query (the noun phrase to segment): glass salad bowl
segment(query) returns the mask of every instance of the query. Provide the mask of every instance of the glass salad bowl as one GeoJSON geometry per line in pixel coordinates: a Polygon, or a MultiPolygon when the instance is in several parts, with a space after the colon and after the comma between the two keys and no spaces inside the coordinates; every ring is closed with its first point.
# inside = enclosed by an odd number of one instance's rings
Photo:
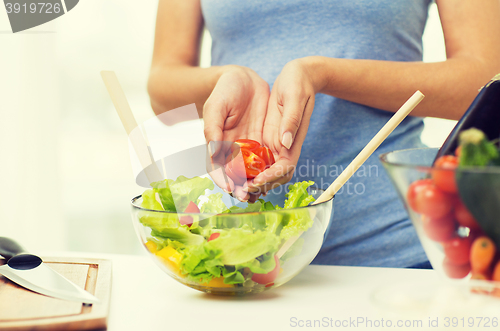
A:
{"type": "Polygon", "coordinates": [[[309,202],[320,196],[323,191],[308,186],[313,182],[302,182],[290,186],[290,193],[286,197],[284,188],[268,192],[267,196],[253,204],[241,203],[230,208],[218,207],[224,205],[221,199],[223,195],[210,185],[201,197],[196,199],[187,197],[191,201],[197,201],[196,207],[177,208],[186,212],[179,213],[170,211],[158,210],[158,200],[166,205],[164,192],[155,188],[146,191],[143,195],[133,198],[131,202],[131,213],[135,229],[140,241],[163,271],[176,280],[189,287],[208,293],[223,295],[242,295],[261,292],[280,286],[294,277],[313,260],[319,251],[332,214],[333,199],[311,206],[309,202]],[[276,204],[282,207],[285,201],[285,209],[276,209],[276,204]]]}
{"type": "Polygon", "coordinates": [[[434,269],[447,280],[474,292],[500,296],[500,284],[497,279],[500,275],[500,258],[497,252],[500,242],[500,221],[491,222],[484,218],[481,213],[488,215],[492,212],[489,205],[500,206],[500,197],[489,191],[500,189],[500,173],[499,167],[468,168],[457,168],[453,170],[445,166],[433,166],[438,150],[437,148],[423,148],[394,151],[380,156],[383,165],[403,201],[423,247],[434,269]],[[471,202],[471,195],[475,200],[474,212],[480,203],[480,214],[472,214],[466,204],[471,202]],[[481,200],[489,203],[493,198],[498,200],[493,204],[482,204],[481,200]]]}

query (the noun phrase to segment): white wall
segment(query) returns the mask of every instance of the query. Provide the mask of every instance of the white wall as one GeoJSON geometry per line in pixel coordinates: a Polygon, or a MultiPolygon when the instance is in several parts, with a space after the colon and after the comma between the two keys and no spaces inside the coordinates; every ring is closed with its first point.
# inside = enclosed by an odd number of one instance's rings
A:
{"type": "MultiPolygon", "coordinates": [[[[56,20],[22,33],[11,34],[5,11],[0,10],[0,150],[2,156],[0,184],[0,235],[17,237],[31,250],[73,250],[124,253],[137,253],[140,249],[134,234],[129,214],[129,200],[143,190],[135,185],[129,160],[127,138],[98,73],[104,69],[116,71],[139,123],[153,115],[145,88],[151,57],[157,1],[105,0],[84,0],[73,10],[56,20]]],[[[425,38],[426,62],[444,59],[442,40],[434,9],[425,38]]],[[[426,121],[428,125],[423,140],[430,145],[438,146],[452,128],[453,122],[426,121]]],[[[201,62],[203,67],[210,64],[210,38],[206,34],[201,62]]]]}

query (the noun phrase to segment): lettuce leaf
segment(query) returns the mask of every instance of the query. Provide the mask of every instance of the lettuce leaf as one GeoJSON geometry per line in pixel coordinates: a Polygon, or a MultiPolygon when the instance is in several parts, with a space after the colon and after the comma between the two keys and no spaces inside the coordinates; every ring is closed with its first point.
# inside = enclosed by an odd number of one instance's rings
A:
{"type": "MultiPolygon", "coordinates": [[[[200,211],[202,213],[214,213],[218,214],[224,212],[227,208],[222,199],[222,193],[217,193],[215,194],[211,194],[208,196],[208,200],[201,206],[200,211]]],[[[198,204],[200,203],[200,199],[198,199],[198,204]]]]}
{"type": "Polygon", "coordinates": [[[214,190],[214,184],[209,178],[199,177],[188,178],[184,176],[179,176],[175,181],[168,179],[161,181],[152,183],[153,191],[159,194],[161,203],[165,211],[177,212],[177,210],[184,211],[189,203],[197,201],[205,192],[206,189],[214,190]]]}
{"type": "Polygon", "coordinates": [[[272,233],[259,230],[253,233],[248,230],[240,228],[234,228],[220,234],[219,238],[208,243],[212,248],[220,250],[222,252],[221,257],[222,262],[226,265],[236,265],[246,263],[264,254],[277,251],[279,243],[279,238],[272,233]]]}
{"type": "Polygon", "coordinates": [[[297,182],[289,186],[289,190],[286,194],[287,199],[285,201],[283,209],[288,209],[302,207],[306,206],[310,203],[315,201],[314,197],[309,194],[307,190],[308,187],[315,183],[312,181],[304,181],[302,182],[297,182]]]}

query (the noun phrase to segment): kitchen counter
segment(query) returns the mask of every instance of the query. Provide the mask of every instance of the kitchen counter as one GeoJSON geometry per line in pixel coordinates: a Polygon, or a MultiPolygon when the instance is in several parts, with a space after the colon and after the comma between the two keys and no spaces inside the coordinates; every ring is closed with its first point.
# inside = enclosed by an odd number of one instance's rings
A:
{"type": "MultiPolygon", "coordinates": [[[[500,300],[472,294],[460,288],[440,285],[440,279],[435,271],[431,270],[331,266],[308,266],[296,277],[281,287],[255,295],[244,297],[228,297],[208,295],[185,286],[172,279],[156,266],[150,256],[140,256],[71,253],[67,252],[63,256],[110,259],[113,264],[113,280],[108,331],[145,330],[239,330],[263,331],[270,330],[325,329],[345,329],[368,330],[376,329],[461,330],[483,330],[478,320],[474,320],[474,327],[468,327],[467,322],[468,317],[500,318],[500,300]],[[458,320],[457,326],[453,327],[453,316],[458,320]]],[[[485,330],[499,329],[490,323],[490,327],[484,327],[485,330]]]]}

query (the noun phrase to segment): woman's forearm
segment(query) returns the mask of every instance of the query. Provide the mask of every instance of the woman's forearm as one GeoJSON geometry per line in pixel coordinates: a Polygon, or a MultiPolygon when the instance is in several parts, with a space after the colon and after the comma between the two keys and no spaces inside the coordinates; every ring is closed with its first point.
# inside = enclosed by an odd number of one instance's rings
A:
{"type": "Polygon", "coordinates": [[[202,116],[203,106],[223,72],[229,68],[215,66],[207,68],[203,68],[185,65],[163,65],[152,66],[148,82],[148,92],[150,96],[152,108],[157,115],[169,110],[195,102],[200,117],[202,116]]]}
{"type": "Polygon", "coordinates": [[[454,58],[446,61],[434,63],[412,62],[399,62],[368,60],[341,59],[322,57],[309,57],[302,59],[315,81],[316,91],[354,102],[389,111],[396,111],[416,90],[420,90],[426,97],[411,115],[418,116],[426,116],[453,119],[459,119],[476,96],[479,88],[485,84],[496,74],[500,71],[500,65],[499,61],[487,63],[470,58],[454,58]]]}

